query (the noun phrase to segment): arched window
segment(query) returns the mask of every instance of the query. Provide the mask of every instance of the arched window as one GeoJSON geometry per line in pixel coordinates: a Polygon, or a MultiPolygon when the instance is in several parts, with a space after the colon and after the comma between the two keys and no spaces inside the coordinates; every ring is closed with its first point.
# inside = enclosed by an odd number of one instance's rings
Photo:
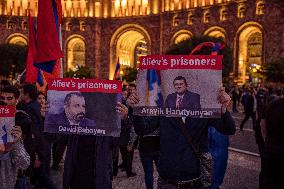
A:
{"type": "Polygon", "coordinates": [[[23,30],[27,30],[28,26],[28,25],[27,21],[23,21],[22,24],[22,28],[23,30]]]}
{"type": "Polygon", "coordinates": [[[261,57],[262,55],[262,34],[258,32],[251,34],[248,39],[248,57],[253,58],[261,57]]]}
{"type": "Polygon", "coordinates": [[[210,21],[210,12],[208,10],[204,12],[203,21],[205,23],[209,23],[210,21]]]}
{"type": "Polygon", "coordinates": [[[80,24],[80,31],[85,31],[86,25],[84,21],[81,21],[80,24]]]}
{"type": "Polygon", "coordinates": [[[11,35],[6,39],[6,42],[9,44],[14,44],[23,46],[27,46],[27,37],[24,35],[20,33],[15,33],[11,35]]]}
{"type": "Polygon", "coordinates": [[[68,61],[67,59],[68,65],[67,64],[68,70],[75,70],[80,66],[85,66],[85,56],[86,52],[85,43],[82,38],[78,37],[73,37],[75,38],[70,39],[67,46],[68,50],[68,61]]]}
{"type": "Polygon", "coordinates": [[[6,28],[9,29],[13,29],[13,22],[11,20],[7,20],[6,28]]]}
{"type": "Polygon", "coordinates": [[[192,37],[193,35],[190,31],[183,29],[179,31],[174,34],[171,40],[171,44],[176,44],[188,39],[192,37]]]}
{"type": "Polygon", "coordinates": [[[71,31],[72,27],[72,23],[70,22],[66,22],[66,31],[71,31]]]}
{"type": "Polygon", "coordinates": [[[220,20],[223,21],[227,20],[228,14],[228,10],[226,8],[222,8],[220,12],[220,20]]]}
{"type": "Polygon", "coordinates": [[[264,2],[262,0],[258,2],[257,1],[256,10],[256,14],[259,15],[260,15],[264,14],[264,10],[265,6],[264,2]]]}
{"type": "Polygon", "coordinates": [[[237,47],[237,63],[236,67],[238,75],[238,81],[241,83],[245,83],[248,78],[252,78],[253,82],[257,81],[259,76],[255,74],[256,72],[255,68],[259,67],[262,65],[263,61],[263,39],[262,26],[259,24],[255,22],[248,22],[244,24],[243,24],[238,31],[237,36],[238,36],[237,47]]]}
{"type": "Polygon", "coordinates": [[[238,7],[238,18],[243,18],[245,15],[245,10],[246,12],[245,5],[243,4],[239,4],[238,7]]]}
{"type": "Polygon", "coordinates": [[[179,25],[180,23],[180,19],[178,15],[175,15],[173,18],[173,26],[175,27],[179,25]]]}
{"type": "Polygon", "coordinates": [[[192,12],[191,11],[188,15],[187,23],[188,25],[192,25],[193,23],[193,21],[194,17],[192,12]]]}

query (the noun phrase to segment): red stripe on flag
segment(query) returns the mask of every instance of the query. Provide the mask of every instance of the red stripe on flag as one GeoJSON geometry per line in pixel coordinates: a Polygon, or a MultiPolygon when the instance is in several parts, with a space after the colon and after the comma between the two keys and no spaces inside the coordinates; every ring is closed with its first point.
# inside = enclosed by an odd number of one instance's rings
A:
{"type": "MultiPolygon", "coordinates": [[[[52,0],[39,0],[38,3],[38,7],[37,28],[37,53],[36,62],[44,62],[49,61],[56,60],[63,57],[63,56],[60,45],[59,39],[59,35],[56,29],[56,25],[52,4],[52,0]]],[[[60,3],[62,3],[58,0],[56,0],[57,5],[57,9],[61,7],[60,3]]],[[[59,22],[61,19],[61,10],[58,10],[59,16],[59,22]]]]}
{"type": "Polygon", "coordinates": [[[29,83],[35,83],[37,80],[37,69],[34,65],[36,54],[37,52],[35,44],[35,34],[34,21],[33,17],[29,16],[29,35],[28,50],[26,62],[26,82],[29,83]]]}

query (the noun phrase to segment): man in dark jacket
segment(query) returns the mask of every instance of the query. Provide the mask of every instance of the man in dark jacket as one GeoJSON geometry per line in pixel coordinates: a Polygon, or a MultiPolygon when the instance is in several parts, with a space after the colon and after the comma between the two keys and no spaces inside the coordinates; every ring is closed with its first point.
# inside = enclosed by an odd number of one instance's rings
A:
{"type": "Polygon", "coordinates": [[[179,76],[174,79],[173,84],[175,89],[175,93],[169,94],[166,99],[165,103],[165,107],[174,108],[182,108],[199,109],[201,108],[200,101],[200,95],[189,91],[187,89],[187,83],[185,78],[181,76],[179,76]]]}
{"type": "MultiPolygon", "coordinates": [[[[118,167],[126,171],[127,176],[130,177],[136,176],[136,173],[132,171],[132,166],[134,151],[134,143],[137,138],[137,136],[135,133],[133,126],[133,119],[132,110],[130,106],[129,111],[128,120],[122,120],[121,123],[121,131],[119,140],[120,152],[122,156],[122,164],[118,167]]],[[[136,92],[136,85],[131,83],[128,87],[127,92],[127,97],[132,94],[136,92]]],[[[122,99],[122,103],[127,106],[126,99],[122,99]]]]}
{"type": "Polygon", "coordinates": [[[256,119],[257,101],[255,96],[255,92],[253,88],[251,86],[248,91],[242,98],[242,103],[244,107],[245,115],[245,116],[242,122],[241,121],[240,129],[242,132],[245,122],[251,117],[253,121],[253,129],[255,130],[256,123],[256,119]]]}
{"type": "Polygon", "coordinates": [[[57,188],[52,181],[49,175],[50,152],[50,147],[51,143],[47,142],[43,133],[43,122],[41,114],[41,109],[40,105],[37,101],[37,89],[34,85],[30,84],[27,84],[23,86],[20,99],[22,104],[21,108],[20,109],[27,113],[30,117],[32,121],[33,125],[34,142],[37,155],[34,166],[38,169],[35,170],[36,177],[35,179],[37,182],[35,186],[39,188],[43,187],[49,189],[55,189],[57,188]]]}
{"type": "MultiPolygon", "coordinates": [[[[135,116],[134,121],[135,129],[138,135],[144,135],[149,133],[160,127],[160,157],[158,169],[159,174],[158,185],[158,189],[175,189],[179,188],[188,189],[201,189],[202,187],[200,180],[200,165],[198,157],[194,153],[187,140],[180,128],[181,120],[183,118],[174,117],[145,117],[135,116]]],[[[185,126],[191,136],[193,143],[201,153],[208,152],[208,127],[213,126],[222,133],[227,135],[235,133],[235,124],[230,114],[227,110],[230,100],[229,96],[222,88],[217,98],[222,105],[222,115],[221,119],[211,119],[191,118],[187,117],[184,121],[185,126]]],[[[139,101],[138,95],[134,95],[129,98],[129,103],[133,104],[137,104],[139,101]]]]}
{"type": "MultiPolygon", "coordinates": [[[[69,135],[66,156],[64,166],[63,185],[63,189],[112,189],[112,161],[113,137],[109,136],[97,137],[98,136],[69,135]]],[[[128,113],[128,108],[125,106],[120,103],[117,104],[116,111],[122,114],[125,120],[128,113]]]]}

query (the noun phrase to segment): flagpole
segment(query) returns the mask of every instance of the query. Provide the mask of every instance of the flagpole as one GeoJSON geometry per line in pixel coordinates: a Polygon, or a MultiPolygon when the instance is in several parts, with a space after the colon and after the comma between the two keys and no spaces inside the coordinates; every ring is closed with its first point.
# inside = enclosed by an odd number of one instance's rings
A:
{"type": "MultiPolygon", "coordinates": [[[[59,41],[61,49],[61,51],[63,47],[61,46],[63,46],[62,43],[62,27],[60,23],[59,30],[59,41]]],[[[60,78],[63,78],[63,61],[61,57],[60,60],[60,78]]]]}

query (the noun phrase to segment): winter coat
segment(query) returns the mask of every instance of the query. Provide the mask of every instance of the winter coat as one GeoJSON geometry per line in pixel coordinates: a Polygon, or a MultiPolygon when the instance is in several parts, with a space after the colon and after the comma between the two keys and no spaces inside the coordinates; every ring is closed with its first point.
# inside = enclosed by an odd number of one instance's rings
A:
{"type": "MultiPolygon", "coordinates": [[[[97,138],[94,145],[95,150],[95,154],[89,154],[94,157],[94,162],[82,162],[84,163],[88,163],[96,165],[90,168],[94,169],[94,178],[90,178],[95,184],[96,189],[112,189],[112,155],[113,141],[113,137],[104,136],[106,137],[100,137],[92,136],[97,138]]],[[[72,181],[72,177],[74,173],[74,169],[79,162],[77,161],[78,153],[78,148],[83,148],[83,146],[78,146],[79,139],[79,135],[70,135],[68,139],[68,143],[64,167],[63,184],[63,189],[69,189],[70,185],[72,181]]],[[[90,177],[87,174],[86,177],[90,177]]]]}

